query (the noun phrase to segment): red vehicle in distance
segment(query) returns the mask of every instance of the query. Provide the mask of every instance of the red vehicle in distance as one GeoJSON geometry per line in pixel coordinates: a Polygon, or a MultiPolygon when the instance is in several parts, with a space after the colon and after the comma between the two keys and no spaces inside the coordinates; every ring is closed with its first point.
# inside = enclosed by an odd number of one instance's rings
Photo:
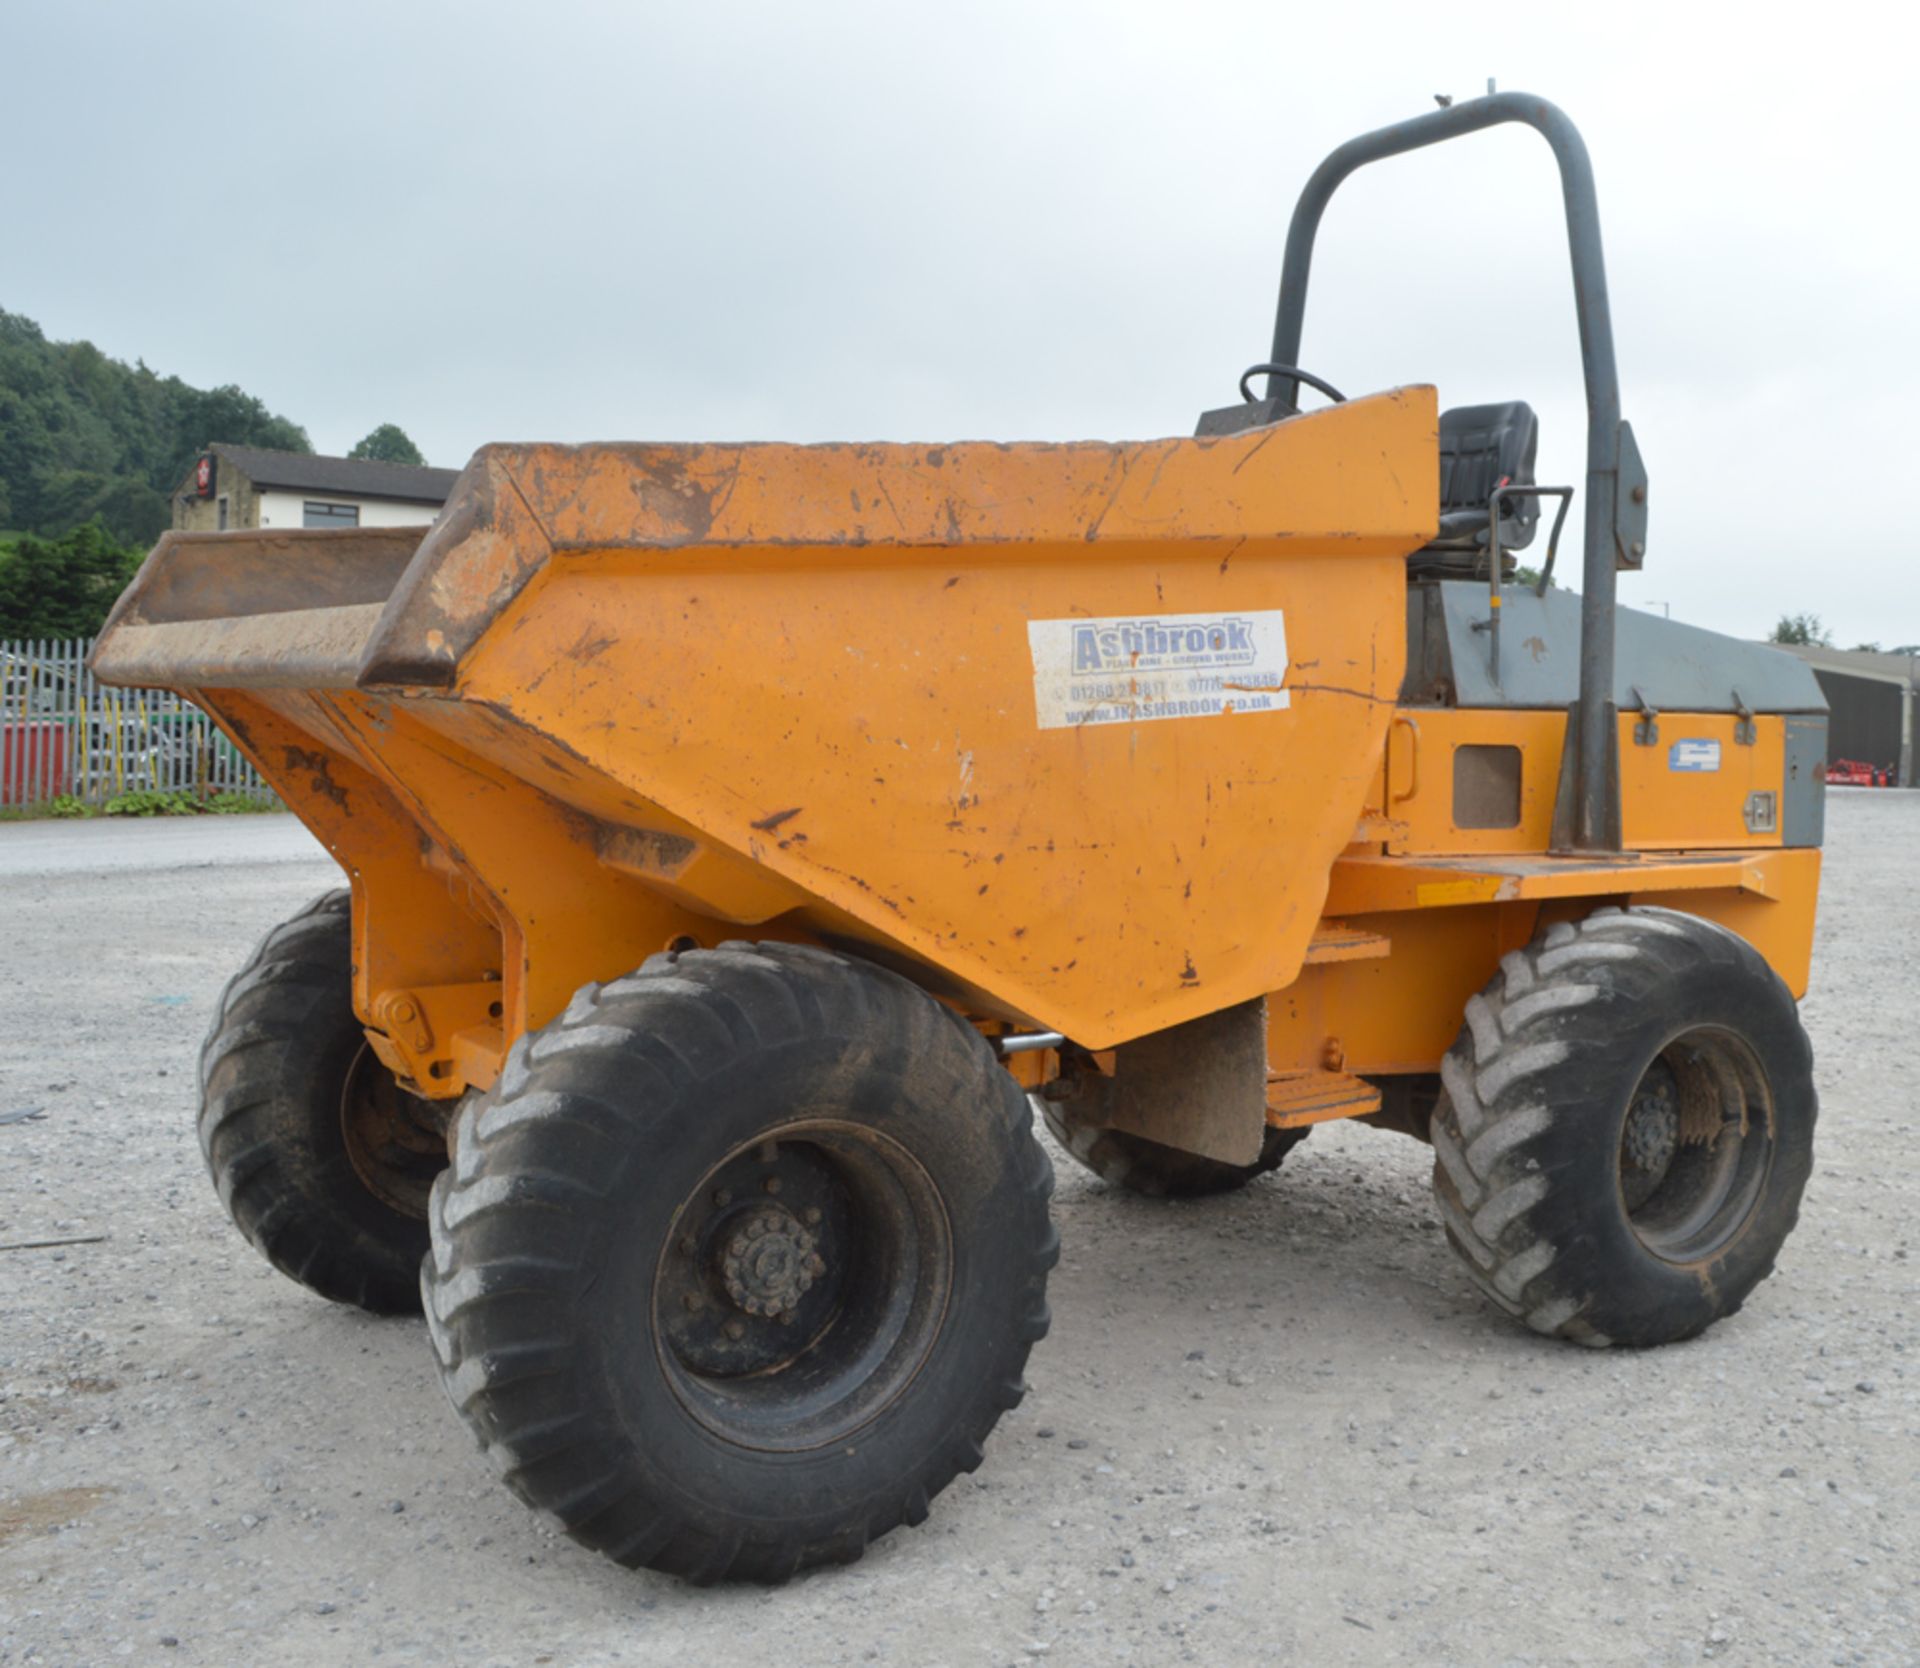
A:
{"type": "Polygon", "coordinates": [[[1893,784],[1893,771],[1888,767],[1879,767],[1860,761],[1841,759],[1830,763],[1825,771],[1827,784],[1866,787],[1885,787],[1893,784]]]}

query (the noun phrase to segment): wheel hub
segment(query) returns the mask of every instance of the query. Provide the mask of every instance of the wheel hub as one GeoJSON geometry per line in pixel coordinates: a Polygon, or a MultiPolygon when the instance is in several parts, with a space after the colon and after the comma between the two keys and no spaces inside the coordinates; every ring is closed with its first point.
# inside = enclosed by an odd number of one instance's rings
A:
{"type": "Polygon", "coordinates": [[[824,1152],[808,1142],[767,1142],[742,1150],[712,1175],[683,1210],[664,1269],[664,1327],[682,1362],[692,1370],[716,1378],[774,1371],[792,1362],[831,1320],[842,1299],[848,1264],[845,1242],[852,1229],[848,1200],[824,1152]]]}
{"type": "Polygon", "coordinates": [[[366,1189],[392,1210],[411,1218],[425,1221],[432,1184],[447,1162],[444,1103],[432,1103],[405,1090],[367,1044],[356,1053],[341,1090],[341,1132],[349,1163],[366,1189]]]}
{"type": "Polygon", "coordinates": [[[1742,1231],[1764,1191],[1773,1151],[1770,1087],[1752,1049],[1739,1038],[1715,1028],[1701,1026],[1675,1039],[1647,1066],[1622,1120],[1618,1162],[1619,1185],[1630,1227],[1645,1248],[1667,1261],[1693,1265],[1710,1257],[1742,1231]]]}
{"type": "Polygon", "coordinates": [[[754,1211],[726,1244],[720,1260],[720,1276],[733,1303],[750,1315],[776,1317],[793,1311],[826,1267],[812,1234],[785,1208],[773,1204],[754,1211]]]}
{"type": "Polygon", "coordinates": [[[916,1158],[890,1136],[847,1121],[795,1122],[734,1151],[703,1176],[673,1216],[659,1254],[652,1297],[658,1351],[683,1404],[709,1427],[737,1443],[782,1450],[815,1447],[862,1423],[910,1383],[939,1329],[952,1279],[951,1229],[938,1193],[916,1158]]]}
{"type": "Polygon", "coordinates": [[[1680,1114],[1673,1072],[1658,1061],[1643,1080],[1629,1110],[1622,1139],[1623,1159],[1630,1168],[1658,1177],[1670,1166],[1680,1139],[1680,1114]]]}

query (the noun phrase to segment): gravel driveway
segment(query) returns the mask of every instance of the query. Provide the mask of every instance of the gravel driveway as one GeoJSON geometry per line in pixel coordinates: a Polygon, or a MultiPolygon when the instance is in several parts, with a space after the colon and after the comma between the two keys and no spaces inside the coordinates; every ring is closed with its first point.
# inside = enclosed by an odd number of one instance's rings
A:
{"type": "Polygon", "coordinates": [[[707,1590],[617,1570],[552,1535],[499,1486],[440,1396],[418,1322],[378,1322],[315,1300],[270,1271],[225,1222],[192,1134],[194,1054],[218,988],[258,934],[336,878],[283,818],[122,831],[0,825],[0,1114],[40,1106],[43,1116],[0,1124],[0,1243],[103,1235],[92,1243],[0,1253],[0,1664],[437,1664],[994,1665],[1012,1663],[1601,1664],[1916,1664],[1920,1650],[1920,1373],[1915,1372],[1920,1139],[1912,1050],[1920,985],[1920,795],[1859,791],[1830,799],[1830,869],[1809,1018],[1824,1101],[1819,1163],[1798,1234],[1748,1309],[1696,1342],[1647,1354],[1589,1353],[1517,1333],[1473,1295],[1431,1219],[1424,1147],[1359,1127],[1319,1131],[1275,1177],[1225,1201],[1169,1206],[1116,1195],[1059,1160],[1063,1259],[1052,1287],[1055,1329],[1030,1366],[1032,1393],[921,1530],[892,1535],[851,1570],[814,1573],[781,1590],[707,1590]]]}

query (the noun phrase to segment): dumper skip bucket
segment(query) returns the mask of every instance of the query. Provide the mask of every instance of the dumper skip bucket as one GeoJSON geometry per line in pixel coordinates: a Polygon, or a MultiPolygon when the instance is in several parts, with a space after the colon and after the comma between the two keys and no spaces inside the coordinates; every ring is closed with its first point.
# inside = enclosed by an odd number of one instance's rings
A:
{"type": "Polygon", "coordinates": [[[557,1013],[584,981],[617,976],[664,946],[750,936],[850,945],[975,1012],[1107,1047],[1284,987],[1298,970],[1339,854],[1379,763],[1405,656],[1404,556],[1433,534],[1437,496],[1433,391],[1413,387],[1233,437],[1123,444],[497,446],[477,453],[431,529],[166,535],[102,633],[93,664],[104,681],[176,688],[206,708],[337,857],[353,880],[356,1004],[390,1064],[435,1096],[490,1082],[511,1040],[557,1013]]]}

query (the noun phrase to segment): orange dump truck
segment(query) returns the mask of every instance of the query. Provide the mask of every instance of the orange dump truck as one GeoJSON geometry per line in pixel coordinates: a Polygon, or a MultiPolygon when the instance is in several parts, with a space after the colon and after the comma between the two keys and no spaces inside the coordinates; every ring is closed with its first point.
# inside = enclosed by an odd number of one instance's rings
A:
{"type": "Polygon", "coordinates": [[[1221,1191],[1268,1171],[1319,1122],[1358,1116],[1432,1143],[1438,1208],[1468,1277],[1528,1326],[1590,1346],[1688,1337],[1741,1304],[1790,1230],[1808,1168],[1816,1097],[1794,1001],[1806,984],[1819,870],[1825,711],[1811,675],[1793,659],[1614,607],[1614,572],[1645,554],[1646,480],[1619,407],[1590,173],[1577,134],[1551,105],[1503,94],[1364,136],[1329,157],[1295,214],[1273,353],[1190,438],[1116,444],[509,446],[481,450],[431,529],[166,535],[114,613],[93,661],[105,681],[180,689],[207,710],[337,858],[351,883],[272,932],[226,990],[203,1056],[201,1134],[222,1197],[245,1234],[281,1269],[331,1299],[425,1314],[450,1397],[513,1489],[611,1557],[706,1578],[777,1579],[920,1517],[1018,1398],[1057,1248],[1035,1104],[1066,1151],[1115,1183],[1162,1195],[1221,1191]],[[1375,158],[1516,119],[1542,132],[1562,165],[1590,404],[1582,593],[1549,583],[1570,491],[1533,481],[1534,416],[1523,403],[1443,412],[1426,386],[1348,400],[1297,365],[1308,266],[1318,214],[1340,178],[1375,158]],[[1538,585],[1509,583],[1545,502],[1559,510],[1538,585]]]}

